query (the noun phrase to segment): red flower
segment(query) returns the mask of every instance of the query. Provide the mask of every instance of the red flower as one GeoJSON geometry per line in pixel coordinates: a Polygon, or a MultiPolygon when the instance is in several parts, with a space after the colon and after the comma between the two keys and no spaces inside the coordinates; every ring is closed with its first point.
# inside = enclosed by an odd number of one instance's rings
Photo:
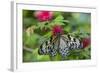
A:
{"type": "Polygon", "coordinates": [[[64,33],[63,32],[63,30],[61,26],[59,25],[55,25],[52,29],[52,35],[55,35],[53,36],[60,34],[64,33]]]}
{"type": "Polygon", "coordinates": [[[82,40],[83,48],[85,48],[90,45],[91,41],[90,42],[90,38],[85,38],[82,40]]]}
{"type": "Polygon", "coordinates": [[[53,12],[47,11],[36,11],[35,13],[35,17],[40,21],[47,21],[52,19],[53,17],[53,12]]]}

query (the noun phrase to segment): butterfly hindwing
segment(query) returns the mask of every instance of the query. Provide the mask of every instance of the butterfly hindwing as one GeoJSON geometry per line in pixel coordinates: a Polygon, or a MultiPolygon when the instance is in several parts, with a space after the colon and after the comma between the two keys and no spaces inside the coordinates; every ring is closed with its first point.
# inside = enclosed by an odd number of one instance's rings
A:
{"type": "Polygon", "coordinates": [[[47,47],[46,43],[42,43],[40,46],[40,50],[39,48],[38,53],[41,55],[46,55],[48,53],[47,48],[47,47]]]}

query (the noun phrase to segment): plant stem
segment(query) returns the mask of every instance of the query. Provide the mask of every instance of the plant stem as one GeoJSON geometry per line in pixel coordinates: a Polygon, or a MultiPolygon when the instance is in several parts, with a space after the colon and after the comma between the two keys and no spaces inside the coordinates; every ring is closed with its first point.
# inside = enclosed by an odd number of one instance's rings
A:
{"type": "Polygon", "coordinates": [[[25,47],[22,48],[27,51],[32,53],[33,51],[33,49],[25,47]]]}

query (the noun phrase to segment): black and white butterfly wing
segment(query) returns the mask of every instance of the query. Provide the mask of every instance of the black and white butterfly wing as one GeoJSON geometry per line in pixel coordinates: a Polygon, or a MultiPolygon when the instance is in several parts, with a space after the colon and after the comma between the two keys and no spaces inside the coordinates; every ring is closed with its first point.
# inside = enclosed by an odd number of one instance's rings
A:
{"type": "Polygon", "coordinates": [[[45,55],[48,54],[48,51],[46,43],[42,43],[40,46],[39,51],[38,49],[38,53],[41,55],[45,55]]]}
{"type": "Polygon", "coordinates": [[[70,50],[77,49],[81,49],[82,45],[80,39],[77,38],[70,35],[65,35],[61,36],[63,37],[69,47],[70,50]]]}
{"type": "Polygon", "coordinates": [[[69,47],[66,43],[61,37],[60,40],[59,49],[58,49],[60,54],[61,54],[62,57],[64,57],[68,56],[69,52],[69,47]]]}
{"type": "Polygon", "coordinates": [[[58,41],[57,37],[53,38],[52,36],[50,43],[50,47],[48,49],[49,51],[49,55],[52,56],[52,57],[57,55],[58,44],[57,41],[58,41]]]}
{"type": "Polygon", "coordinates": [[[55,44],[57,40],[57,38],[52,39],[52,37],[49,37],[51,38],[47,40],[41,44],[39,51],[38,51],[40,55],[45,55],[56,56],[57,52],[57,48],[55,44]]]}
{"type": "Polygon", "coordinates": [[[52,56],[52,57],[57,55],[58,52],[62,57],[66,57],[67,56],[70,54],[69,51],[75,49],[80,49],[81,47],[80,48],[81,45],[80,40],[77,38],[73,37],[70,35],[62,35],[54,37],[49,37],[51,38],[42,43],[39,50],[39,54],[42,55],[48,55],[52,56]]]}

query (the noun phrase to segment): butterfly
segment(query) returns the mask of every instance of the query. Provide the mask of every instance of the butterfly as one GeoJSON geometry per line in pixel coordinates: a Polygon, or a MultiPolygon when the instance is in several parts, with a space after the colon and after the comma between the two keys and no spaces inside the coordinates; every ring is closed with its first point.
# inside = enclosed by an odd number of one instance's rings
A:
{"type": "Polygon", "coordinates": [[[57,53],[61,55],[63,57],[65,57],[69,55],[70,54],[70,50],[79,49],[83,48],[82,47],[81,40],[75,37],[70,35],[71,34],[63,35],[59,35],[59,34],[56,36],[52,36],[47,40],[43,42],[40,46],[40,50],[39,48],[38,53],[41,55],[51,55],[49,56],[53,57],[57,55],[57,53]]]}

